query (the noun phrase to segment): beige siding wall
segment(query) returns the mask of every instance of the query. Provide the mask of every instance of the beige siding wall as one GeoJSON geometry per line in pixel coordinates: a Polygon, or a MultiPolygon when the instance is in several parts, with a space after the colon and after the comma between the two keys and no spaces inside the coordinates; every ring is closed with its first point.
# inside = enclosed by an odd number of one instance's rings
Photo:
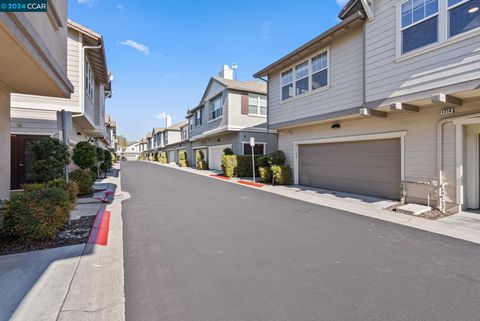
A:
{"type": "MultiPolygon", "coordinates": [[[[436,157],[437,123],[442,119],[439,107],[422,108],[419,113],[391,113],[386,119],[373,118],[359,118],[342,121],[340,129],[331,129],[331,123],[301,127],[285,130],[278,130],[278,148],[286,153],[289,165],[293,167],[294,161],[294,155],[293,142],[298,141],[334,137],[349,136],[400,131],[407,131],[405,138],[404,168],[406,180],[421,181],[428,181],[437,178],[436,157]]],[[[456,198],[455,163],[455,127],[448,122],[444,126],[443,139],[444,177],[447,183],[447,202],[454,203],[456,198]]],[[[425,187],[414,185],[408,185],[407,189],[410,201],[420,202],[424,203],[429,192],[425,187]]],[[[479,110],[480,102],[468,104],[457,109],[457,115],[472,113],[479,110]]]]}
{"type": "Polygon", "coordinates": [[[20,108],[12,108],[11,113],[11,134],[40,135],[47,135],[51,136],[58,135],[57,128],[57,111],[41,110],[32,110],[20,108]]]}
{"type": "Polygon", "coordinates": [[[242,94],[240,93],[230,92],[228,96],[228,125],[235,127],[243,127],[247,128],[256,127],[266,127],[267,117],[245,115],[241,113],[241,98],[242,94]]]}
{"type": "MultiPolygon", "coordinates": [[[[472,80],[478,80],[480,76],[480,71],[478,67],[480,62],[480,52],[478,51],[479,35],[440,47],[428,52],[400,61],[396,61],[396,30],[397,26],[395,1],[387,0],[376,0],[374,4],[375,8],[375,19],[367,23],[366,30],[366,85],[368,102],[405,95],[409,95],[472,80]]],[[[478,87],[479,81],[472,87],[478,87]]],[[[417,97],[422,98],[422,94],[417,97]]],[[[414,96],[412,100],[418,98],[414,96]]]]}
{"type": "Polygon", "coordinates": [[[362,85],[363,73],[363,65],[362,61],[363,49],[363,42],[362,27],[358,27],[336,39],[331,46],[330,51],[330,88],[325,90],[320,89],[291,99],[283,102],[281,101],[280,80],[280,73],[276,72],[269,76],[269,106],[270,110],[269,119],[270,124],[274,124],[292,120],[361,106],[363,102],[363,89],[362,85]]]}

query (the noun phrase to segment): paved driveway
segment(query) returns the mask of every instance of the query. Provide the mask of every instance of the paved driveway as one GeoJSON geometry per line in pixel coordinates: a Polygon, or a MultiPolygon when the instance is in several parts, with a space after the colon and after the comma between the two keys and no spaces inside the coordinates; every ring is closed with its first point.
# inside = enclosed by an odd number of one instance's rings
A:
{"type": "Polygon", "coordinates": [[[480,246],[474,244],[283,197],[144,162],[123,162],[122,167],[122,189],[130,193],[132,198],[123,203],[126,310],[127,320],[190,320],[194,321],[263,320],[480,320],[480,246]]]}

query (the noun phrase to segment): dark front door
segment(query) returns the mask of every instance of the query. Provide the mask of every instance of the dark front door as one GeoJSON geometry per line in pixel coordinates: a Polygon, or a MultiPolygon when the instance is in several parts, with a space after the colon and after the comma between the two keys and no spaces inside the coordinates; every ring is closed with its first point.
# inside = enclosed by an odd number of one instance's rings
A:
{"type": "Polygon", "coordinates": [[[32,172],[32,162],[31,143],[36,140],[43,138],[48,136],[38,136],[16,135],[11,135],[11,189],[17,189],[21,188],[21,185],[31,183],[33,182],[32,172]]]}

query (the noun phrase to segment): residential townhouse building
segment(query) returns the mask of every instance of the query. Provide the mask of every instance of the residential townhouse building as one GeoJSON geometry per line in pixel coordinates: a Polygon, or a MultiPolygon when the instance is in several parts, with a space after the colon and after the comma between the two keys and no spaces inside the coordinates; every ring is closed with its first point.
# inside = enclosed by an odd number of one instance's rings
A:
{"type": "Polygon", "coordinates": [[[188,138],[191,144],[192,152],[187,154],[189,163],[195,165],[196,154],[202,151],[208,164],[211,169],[220,170],[223,150],[228,147],[239,155],[252,153],[249,145],[250,137],[254,137],[257,144],[255,148],[255,154],[264,154],[277,150],[276,131],[269,130],[267,126],[267,84],[262,81],[239,81],[233,79],[233,72],[226,64],[218,76],[211,78],[197,107],[191,109],[186,113],[189,126],[188,133],[188,138]]]}
{"type": "Polygon", "coordinates": [[[57,97],[69,98],[74,89],[72,84],[67,77],[67,0],[50,0],[48,4],[48,12],[0,12],[0,141],[0,148],[1,152],[0,161],[0,200],[9,198],[11,183],[11,136],[10,129],[11,107],[11,94],[16,93],[57,97]]]}
{"type": "Polygon", "coordinates": [[[129,144],[121,154],[128,161],[133,161],[138,160],[144,150],[144,143],[143,138],[141,141],[135,142],[129,143],[129,144]]]}
{"type": "Polygon", "coordinates": [[[156,155],[161,151],[162,151],[165,146],[164,137],[164,133],[163,135],[165,128],[163,127],[154,127],[152,130],[152,147],[151,151],[156,155]]]}
{"type": "Polygon", "coordinates": [[[166,128],[164,132],[164,139],[165,145],[164,149],[167,153],[167,158],[169,163],[178,163],[179,159],[179,151],[185,151],[186,153],[188,148],[190,154],[191,153],[187,135],[188,131],[188,122],[185,120],[180,122],[166,128]]]}
{"type": "Polygon", "coordinates": [[[145,141],[146,143],[146,149],[144,153],[145,158],[148,159],[149,159],[153,152],[153,137],[152,132],[148,132],[146,135],[145,141]]]}
{"type": "Polygon", "coordinates": [[[479,209],[480,205],[479,171],[480,113],[480,54],[477,47],[480,42],[480,4],[478,0],[406,0],[402,1],[380,0],[350,0],[340,14],[341,22],[304,45],[256,73],[255,77],[268,77],[269,89],[269,127],[278,130],[279,149],[285,151],[294,172],[294,180],[297,184],[370,195],[418,203],[429,203],[443,210],[479,209]]]}
{"type": "Polygon", "coordinates": [[[89,141],[99,147],[109,148],[111,144],[107,131],[105,119],[105,99],[111,97],[111,76],[108,70],[103,37],[99,34],[73,21],[67,20],[65,33],[68,57],[66,61],[68,78],[74,86],[74,93],[68,98],[62,98],[25,94],[13,94],[11,98],[12,114],[11,121],[12,149],[15,155],[12,155],[12,178],[17,177],[18,179],[12,181],[12,188],[19,188],[21,184],[31,182],[30,174],[29,145],[31,141],[44,137],[56,137],[63,140],[62,128],[66,131],[67,143],[71,148],[80,141],[89,141]],[[65,113],[63,118],[61,113],[62,109],[65,113]]]}
{"type": "Polygon", "coordinates": [[[116,121],[111,118],[110,114],[106,114],[105,119],[105,123],[107,136],[106,138],[108,146],[107,146],[111,151],[115,152],[117,149],[117,125],[116,121]]]}

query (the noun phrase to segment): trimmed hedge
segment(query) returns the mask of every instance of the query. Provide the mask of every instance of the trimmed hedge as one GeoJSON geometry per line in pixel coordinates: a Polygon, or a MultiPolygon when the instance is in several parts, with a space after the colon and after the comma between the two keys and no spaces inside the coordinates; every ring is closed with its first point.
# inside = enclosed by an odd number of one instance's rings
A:
{"type": "Polygon", "coordinates": [[[166,164],[168,163],[167,152],[163,151],[162,153],[161,151],[160,161],[162,164],[166,164]]]}
{"type": "Polygon", "coordinates": [[[70,180],[76,183],[77,183],[79,191],[79,195],[90,195],[93,191],[93,185],[95,181],[94,173],[89,172],[84,170],[79,169],[74,171],[69,174],[70,180]]]}
{"type": "Polygon", "coordinates": [[[31,148],[33,156],[32,170],[36,181],[45,183],[51,180],[54,180],[63,177],[65,170],[65,166],[70,163],[68,147],[55,138],[44,138],[33,142],[32,141],[31,148]]]}
{"type": "Polygon", "coordinates": [[[185,151],[180,151],[179,154],[179,166],[182,167],[188,167],[188,164],[187,155],[185,151]]]}
{"type": "Polygon", "coordinates": [[[52,239],[56,237],[61,229],[67,221],[70,212],[74,207],[71,197],[67,191],[58,187],[46,187],[41,184],[34,184],[30,186],[25,185],[25,191],[12,194],[11,198],[2,209],[3,215],[3,227],[7,234],[12,237],[28,241],[37,240],[52,239]]]}
{"type": "Polygon", "coordinates": [[[269,155],[269,159],[270,165],[274,166],[275,165],[281,166],[285,165],[286,161],[286,157],[284,152],[280,150],[278,151],[273,152],[269,155]]]}
{"type": "Polygon", "coordinates": [[[265,167],[261,166],[263,167],[258,167],[258,172],[261,179],[263,183],[271,183],[272,181],[272,170],[267,166],[265,167]]]}
{"type": "Polygon", "coordinates": [[[291,170],[289,166],[285,166],[273,165],[271,168],[272,173],[274,180],[275,183],[279,185],[287,185],[291,184],[292,180],[292,175],[291,170]]]}
{"type": "Polygon", "coordinates": [[[85,141],[77,143],[73,150],[72,159],[76,165],[82,169],[89,169],[97,165],[97,151],[96,147],[85,141]]]}
{"type": "Polygon", "coordinates": [[[227,156],[234,155],[234,153],[232,149],[228,147],[223,150],[223,155],[227,156]]]}
{"type": "Polygon", "coordinates": [[[222,169],[225,176],[230,177],[252,177],[252,157],[249,155],[226,155],[222,157],[222,169]]]}
{"type": "Polygon", "coordinates": [[[204,160],[200,160],[198,161],[197,162],[197,169],[200,170],[206,170],[208,169],[208,165],[206,161],[204,160]]]}

